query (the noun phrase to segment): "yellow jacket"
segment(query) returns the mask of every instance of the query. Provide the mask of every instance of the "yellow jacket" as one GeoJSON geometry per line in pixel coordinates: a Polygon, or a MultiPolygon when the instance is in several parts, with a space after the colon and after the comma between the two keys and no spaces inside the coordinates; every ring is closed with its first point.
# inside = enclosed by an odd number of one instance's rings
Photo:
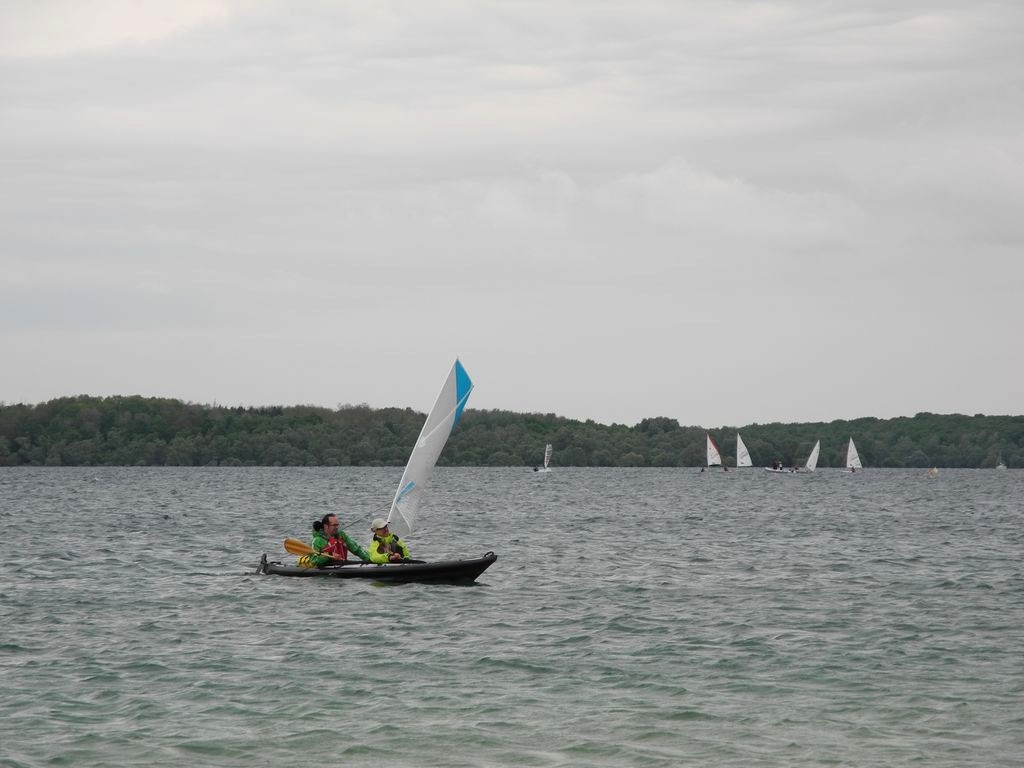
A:
{"type": "Polygon", "coordinates": [[[401,554],[403,559],[411,559],[407,545],[395,534],[389,533],[387,536],[381,537],[375,535],[372,540],[369,547],[369,557],[372,562],[377,563],[385,563],[390,562],[389,557],[390,553],[396,553],[401,554]]]}

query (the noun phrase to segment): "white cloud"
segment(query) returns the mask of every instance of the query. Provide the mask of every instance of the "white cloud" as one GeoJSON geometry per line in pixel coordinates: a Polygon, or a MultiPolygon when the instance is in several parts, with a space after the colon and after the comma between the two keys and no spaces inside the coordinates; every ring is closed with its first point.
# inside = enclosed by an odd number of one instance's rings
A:
{"type": "MultiPolygon", "coordinates": [[[[196,400],[407,403],[410,359],[427,371],[422,387],[435,387],[432,360],[458,350],[478,376],[480,404],[630,421],[658,413],[708,423],[884,413],[935,387],[952,402],[968,385],[933,357],[947,354],[979,365],[978,332],[995,348],[1012,348],[1021,317],[1009,294],[1024,270],[1010,258],[1024,241],[1015,206],[1024,191],[1023,107],[1018,92],[1024,7],[1005,1],[970,8],[943,0],[888,2],[438,2],[226,2],[218,3],[22,3],[8,6],[0,37],[0,221],[6,312],[1,330],[10,368],[0,400],[39,399],[63,391],[127,392],[139,379],[116,355],[129,343],[174,353],[149,359],[146,386],[196,400]],[[310,367],[306,377],[258,375],[243,360],[264,355],[268,345],[283,356],[282,371],[310,367]],[[93,361],[94,370],[60,377],[43,362],[49,358],[93,361]],[[900,371],[900,399],[873,384],[900,371]],[[939,314],[941,345],[919,341],[939,314]],[[648,391],[638,400],[630,372],[643,369],[648,391]],[[922,358],[913,370],[904,365],[908,345],[922,358]],[[805,383],[811,352],[819,387],[805,383]],[[549,378],[522,376],[525,367],[554,372],[549,378]],[[698,369],[717,383],[710,389],[694,381],[698,369]],[[349,372],[374,369],[385,385],[349,372]],[[747,384],[751,369],[769,392],[747,384]]],[[[1022,374],[1017,357],[992,355],[991,410],[1007,409],[1022,374]]]]}
{"type": "Polygon", "coordinates": [[[51,58],[90,54],[128,47],[139,48],[203,25],[225,21],[229,17],[225,5],[215,0],[96,0],[47,0],[43,3],[32,0],[13,0],[4,4],[3,22],[0,26],[0,57],[33,58],[51,58]]]}
{"type": "Polygon", "coordinates": [[[760,187],[748,181],[695,169],[686,161],[678,158],[650,172],[630,174],[605,185],[595,193],[599,210],[608,214],[638,220],[648,227],[678,233],[688,241],[706,246],[712,244],[724,251],[742,249],[777,254],[781,248],[796,251],[848,241],[862,224],[862,216],[856,206],[829,193],[795,192],[782,189],[760,187]]]}

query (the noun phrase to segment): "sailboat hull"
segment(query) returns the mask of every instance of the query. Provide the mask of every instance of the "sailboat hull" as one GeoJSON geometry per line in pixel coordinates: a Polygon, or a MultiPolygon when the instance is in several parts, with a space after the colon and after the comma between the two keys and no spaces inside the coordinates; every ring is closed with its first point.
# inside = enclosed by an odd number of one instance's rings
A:
{"type": "Polygon", "coordinates": [[[380,564],[358,562],[315,568],[285,565],[276,561],[267,561],[265,553],[259,565],[258,573],[265,575],[351,579],[367,579],[375,581],[448,583],[452,584],[472,583],[498,558],[492,551],[478,558],[429,562],[421,561],[380,564]]]}

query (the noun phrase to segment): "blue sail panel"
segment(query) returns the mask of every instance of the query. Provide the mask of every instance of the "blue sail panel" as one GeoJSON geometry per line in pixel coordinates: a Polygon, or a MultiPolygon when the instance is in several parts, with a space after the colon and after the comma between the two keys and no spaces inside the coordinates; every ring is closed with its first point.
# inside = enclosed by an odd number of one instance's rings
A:
{"type": "Polygon", "coordinates": [[[472,382],[458,358],[455,363],[456,383],[456,393],[455,414],[451,429],[453,431],[459,420],[464,409],[473,386],[472,382]]]}

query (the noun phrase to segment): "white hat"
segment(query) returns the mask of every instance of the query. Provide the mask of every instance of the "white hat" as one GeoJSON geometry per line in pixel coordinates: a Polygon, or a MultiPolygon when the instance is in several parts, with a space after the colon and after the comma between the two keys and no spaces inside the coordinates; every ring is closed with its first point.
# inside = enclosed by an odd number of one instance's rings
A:
{"type": "Polygon", "coordinates": [[[371,523],[370,529],[375,531],[382,528],[387,527],[388,524],[386,520],[378,517],[373,519],[371,523]]]}

